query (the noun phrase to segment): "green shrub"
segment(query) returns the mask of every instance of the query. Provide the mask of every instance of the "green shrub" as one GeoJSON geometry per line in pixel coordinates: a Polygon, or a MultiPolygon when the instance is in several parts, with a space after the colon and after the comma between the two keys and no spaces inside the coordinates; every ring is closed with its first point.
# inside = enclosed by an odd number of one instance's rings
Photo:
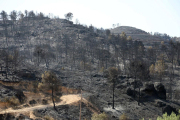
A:
{"type": "MultiPolygon", "coordinates": [[[[173,111],[170,116],[166,113],[165,114],[164,113],[162,117],[158,116],[157,119],[158,120],[180,120],[180,115],[176,115],[173,111]]],[[[141,120],[145,120],[143,119],[145,118],[141,119],[141,120]]]]}
{"type": "Polygon", "coordinates": [[[165,115],[164,113],[162,117],[158,117],[157,120],[179,120],[180,118],[180,116],[175,114],[173,111],[169,117],[166,112],[165,115]]]}

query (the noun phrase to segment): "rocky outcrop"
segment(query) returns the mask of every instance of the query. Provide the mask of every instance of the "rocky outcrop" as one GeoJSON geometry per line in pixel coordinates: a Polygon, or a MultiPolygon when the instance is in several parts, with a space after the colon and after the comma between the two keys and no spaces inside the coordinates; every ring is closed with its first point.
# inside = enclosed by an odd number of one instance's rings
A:
{"type": "Polygon", "coordinates": [[[142,89],[141,88],[141,93],[142,97],[148,97],[146,96],[151,97],[155,97],[166,100],[166,90],[164,86],[165,85],[162,85],[161,83],[157,83],[153,84],[151,83],[146,83],[142,89]]]}
{"type": "Polygon", "coordinates": [[[166,99],[166,90],[163,84],[159,83],[160,82],[155,82],[154,85],[156,91],[159,98],[162,99],[166,99]]]}
{"type": "MultiPolygon", "coordinates": [[[[166,100],[166,90],[163,84],[162,84],[158,82],[154,83],[155,84],[151,83],[148,82],[144,84],[144,85],[140,90],[141,96],[141,100],[146,101],[151,99],[158,98],[165,100],[166,100]]],[[[134,93],[134,89],[130,87],[128,87],[126,90],[126,94],[130,96],[133,96],[134,93]]],[[[131,80],[129,83],[129,86],[132,86],[134,87],[134,85],[138,85],[142,86],[142,82],[138,81],[135,82],[131,80]]],[[[165,104],[157,103],[156,106],[163,107],[164,105],[165,104]]],[[[135,91],[135,93],[138,93],[138,91],[135,91]]]]}
{"type": "Polygon", "coordinates": [[[150,96],[156,96],[156,91],[154,87],[154,84],[150,83],[146,83],[145,85],[146,86],[142,88],[141,91],[141,92],[146,94],[150,96]]]}

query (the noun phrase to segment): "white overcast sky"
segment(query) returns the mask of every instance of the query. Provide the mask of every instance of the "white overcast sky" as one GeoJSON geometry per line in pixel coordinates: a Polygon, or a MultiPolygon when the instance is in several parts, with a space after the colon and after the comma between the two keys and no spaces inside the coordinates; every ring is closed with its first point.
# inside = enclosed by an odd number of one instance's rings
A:
{"type": "Polygon", "coordinates": [[[9,14],[13,10],[20,11],[24,12],[24,10],[28,10],[28,11],[32,10],[35,12],[42,12],[47,15],[51,12],[54,16],[58,16],[63,19],[65,13],[72,12],[74,16],[73,20],[74,22],[77,18],[80,22],[80,24],[92,25],[98,28],[112,28],[112,24],[116,24],[118,23],[122,26],[130,26],[138,28],[144,30],[148,32],[155,32],[166,33],[171,36],[175,36],[180,37],[180,0],[0,0],[0,11],[5,10],[9,14]]]}

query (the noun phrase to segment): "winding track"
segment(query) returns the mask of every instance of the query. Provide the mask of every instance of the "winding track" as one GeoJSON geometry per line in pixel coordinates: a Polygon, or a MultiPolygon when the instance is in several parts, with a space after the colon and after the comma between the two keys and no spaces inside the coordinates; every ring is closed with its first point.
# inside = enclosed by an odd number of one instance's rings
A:
{"type": "MultiPolygon", "coordinates": [[[[49,107],[53,107],[53,105],[51,102],[50,104],[44,105],[37,105],[32,107],[28,107],[20,109],[15,109],[15,110],[11,108],[1,111],[0,110],[0,114],[11,113],[22,113],[31,111],[45,108],[49,107]]],[[[73,95],[63,95],[61,98],[62,101],[58,103],[56,103],[56,106],[61,105],[71,104],[77,102],[81,100],[81,98],[79,94],[75,94],[73,95]]]]}

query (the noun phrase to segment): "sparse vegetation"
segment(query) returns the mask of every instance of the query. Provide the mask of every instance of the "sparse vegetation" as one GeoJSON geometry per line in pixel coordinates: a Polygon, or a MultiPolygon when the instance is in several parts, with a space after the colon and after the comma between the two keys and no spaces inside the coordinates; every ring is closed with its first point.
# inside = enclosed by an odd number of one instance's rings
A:
{"type": "Polygon", "coordinates": [[[54,120],[54,118],[50,116],[44,116],[44,119],[47,120],[54,120]]]}
{"type": "Polygon", "coordinates": [[[114,107],[114,96],[115,86],[117,82],[117,78],[120,73],[120,71],[118,71],[118,69],[114,67],[110,68],[109,68],[108,72],[109,72],[108,76],[110,76],[108,78],[111,83],[112,83],[113,95],[112,105],[112,109],[116,109],[114,107]]]}
{"type": "Polygon", "coordinates": [[[4,98],[1,102],[5,104],[6,107],[15,107],[21,104],[20,103],[20,102],[18,98],[14,96],[10,97],[8,97],[4,98]]]}
{"type": "Polygon", "coordinates": [[[173,113],[169,116],[168,117],[167,113],[163,114],[163,116],[162,117],[158,117],[157,120],[179,120],[180,118],[180,116],[175,114],[176,113],[171,112],[173,113]]]}
{"type": "Polygon", "coordinates": [[[128,116],[123,113],[119,118],[119,120],[128,120],[129,119],[128,116]]]}
{"type": "MultiPolygon", "coordinates": [[[[41,104],[48,105],[51,97],[54,108],[58,112],[52,117],[46,114],[52,109],[38,110],[42,112],[38,115],[48,120],[54,120],[55,116],[58,118],[61,114],[66,114],[67,119],[77,119],[79,116],[79,110],[78,105],[79,97],[77,97],[76,103],[67,103],[65,99],[62,104],[71,104],[69,107],[65,106],[56,108],[55,103],[61,103],[60,96],[63,94],[79,94],[83,89],[82,97],[82,114],[84,114],[84,118],[95,120],[113,120],[116,116],[121,120],[125,120],[131,117],[140,118],[155,115],[154,118],[161,114],[162,109],[172,105],[170,112],[179,107],[179,95],[177,87],[179,87],[180,49],[180,43],[166,34],[155,33],[154,35],[148,33],[142,30],[126,26],[121,26],[113,24],[114,29],[109,29],[97,28],[94,26],[80,25],[78,18],[75,25],[71,20],[74,18],[73,13],[70,12],[64,15],[66,19],[61,19],[51,14],[47,17],[43,12],[37,13],[30,11],[18,12],[14,10],[9,13],[3,10],[0,14],[0,66],[0,87],[1,92],[0,97],[2,109],[11,107],[18,108],[25,106],[29,107],[41,104]],[[18,89],[23,97],[24,93],[28,100],[24,105],[21,99],[19,94],[9,94],[9,91],[14,91],[18,89]],[[118,114],[122,113],[121,109],[129,111],[119,117],[118,114]],[[87,101],[88,98],[92,98],[93,104],[87,101]],[[171,97],[166,102],[166,95],[171,97]],[[68,114],[74,112],[76,117],[68,114]],[[109,118],[112,112],[115,116],[109,118]],[[101,114],[91,114],[95,112],[101,114]],[[3,88],[8,87],[7,91],[3,88]],[[135,105],[138,101],[138,107],[135,105]],[[141,112],[146,111],[148,114],[141,112]],[[153,112],[157,109],[157,113],[153,112]],[[156,83],[160,81],[162,83],[156,83]],[[115,102],[117,106],[115,108],[115,102]]],[[[165,115],[157,118],[158,120],[171,119],[179,119],[179,115],[173,113],[169,116],[165,115]]]]}
{"type": "Polygon", "coordinates": [[[55,100],[54,93],[59,92],[61,92],[61,89],[59,89],[60,87],[60,80],[58,80],[57,75],[56,77],[55,73],[49,71],[45,71],[44,75],[43,73],[42,76],[42,81],[43,82],[39,83],[38,87],[45,90],[51,90],[52,94],[52,100],[54,105],[54,109],[56,110],[55,105],[55,100]]]}
{"type": "MultiPolygon", "coordinates": [[[[171,115],[169,115],[166,113],[161,116],[163,117],[158,116],[157,119],[158,120],[179,120],[180,118],[180,116],[175,114],[176,113],[172,112],[171,115]]],[[[146,120],[144,118],[140,120],[146,120]]],[[[149,120],[151,120],[150,118],[149,120]]]]}
{"type": "Polygon", "coordinates": [[[102,114],[93,114],[91,118],[91,120],[109,120],[107,115],[104,113],[100,113],[102,114]]]}

